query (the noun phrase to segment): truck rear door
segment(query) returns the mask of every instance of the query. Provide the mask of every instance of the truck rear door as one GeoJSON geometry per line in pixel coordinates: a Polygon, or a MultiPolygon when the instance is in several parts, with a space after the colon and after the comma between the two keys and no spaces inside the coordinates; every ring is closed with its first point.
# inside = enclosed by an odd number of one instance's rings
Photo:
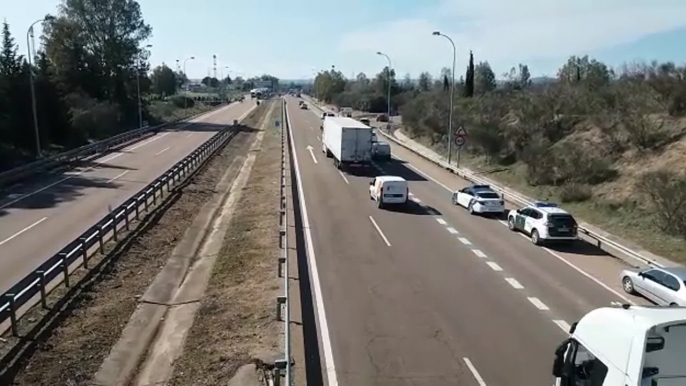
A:
{"type": "Polygon", "coordinates": [[[369,138],[368,129],[350,128],[345,128],[343,132],[341,144],[342,153],[341,157],[343,161],[356,162],[361,162],[369,160],[371,148],[371,142],[369,138]]]}

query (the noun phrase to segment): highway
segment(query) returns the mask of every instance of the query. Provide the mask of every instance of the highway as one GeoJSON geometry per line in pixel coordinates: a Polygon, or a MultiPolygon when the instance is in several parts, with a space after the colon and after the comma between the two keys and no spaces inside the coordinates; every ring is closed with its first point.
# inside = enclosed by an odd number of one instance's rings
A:
{"type": "Polygon", "coordinates": [[[241,103],[234,103],[195,118],[191,121],[178,123],[153,136],[132,144],[119,151],[112,152],[81,167],[57,174],[50,175],[37,181],[14,187],[0,198],[0,293],[6,290],[93,225],[108,212],[108,206],[116,207],[159,176],[211,137],[219,130],[246,115],[254,105],[253,101],[247,100],[241,103]]]}
{"type": "Polygon", "coordinates": [[[503,220],[469,215],[467,211],[450,203],[451,191],[466,187],[468,183],[395,144],[391,144],[395,160],[368,168],[339,172],[321,151],[319,109],[300,110],[296,98],[287,97],[298,174],[302,185],[306,234],[312,236],[308,259],[315,300],[324,377],[333,385],[552,385],[551,370],[554,350],[565,337],[569,326],[590,310],[617,302],[648,304],[644,299],[627,295],[622,291],[618,275],[624,264],[587,244],[578,243],[573,246],[543,248],[535,246],[526,237],[508,230],[503,220]],[[413,201],[405,208],[381,210],[369,199],[368,186],[374,175],[399,175],[408,180],[413,201]]]}

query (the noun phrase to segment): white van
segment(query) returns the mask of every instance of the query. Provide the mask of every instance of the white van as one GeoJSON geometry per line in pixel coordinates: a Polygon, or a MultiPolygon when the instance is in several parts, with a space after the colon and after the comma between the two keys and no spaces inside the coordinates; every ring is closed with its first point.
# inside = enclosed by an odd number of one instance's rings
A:
{"type": "Polygon", "coordinates": [[[369,192],[371,200],[375,200],[377,203],[377,207],[382,208],[387,204],[404,204],[408,201],[409,190],[408,185],[406,180],[400,177],[394,176],[379,176],[370,182],[369,192]]]}

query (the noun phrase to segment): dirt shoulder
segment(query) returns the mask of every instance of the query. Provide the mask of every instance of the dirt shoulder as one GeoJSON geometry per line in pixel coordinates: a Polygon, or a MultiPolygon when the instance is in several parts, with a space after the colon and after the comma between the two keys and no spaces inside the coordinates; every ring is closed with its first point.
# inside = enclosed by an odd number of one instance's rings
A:
{"type": "Polygon", "coordinates": [[[225,384],[244,364],[256,364],[258,368],[262,367],[262,360],[282,351],[283,322],[276,322],[274,312],[275,300],[280,288],[280,282],[276,275],[277,259],[279,255],[278,242],[280,160],[281,151],[280,132],[273,124],[274,120],[280,120],[281,108],[277,107],[274,111],[264,137],[246,186],[238,202],[219,254],[216,259],[208,287],[186,341],[184,352],[175,364],[171,385],[214,385],[225,384]]]}
{"type": "MultiPolygon", "coordinates": [[[[139,304],[140,298],[166,262],[175,246],[192,222],[199,207],[211,197],[224,172],[238,155],[247,153],[247,145],[255,134],[251,129],[238,133],[227,145],[164,206],[149,216],[144,227],[113,251],[113,257],[96,278],[74,286],[78,288],[56,318],[52,326],[39,335],[18,361],[1,370],[0,385],[89,385],[93,383],[93,377],[139,304]]],[[[266,110],[261,106],[248,116],[244,122],[245,126],[254,127],[266,110]]]]}

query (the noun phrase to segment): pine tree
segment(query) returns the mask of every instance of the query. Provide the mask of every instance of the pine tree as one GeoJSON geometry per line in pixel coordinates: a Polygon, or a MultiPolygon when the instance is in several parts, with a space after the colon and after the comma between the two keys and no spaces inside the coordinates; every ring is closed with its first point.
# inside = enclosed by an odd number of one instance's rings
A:
{"type": "Polygon", "coordinates": [[[466,75],[465,80],[465,97],[473,97],[474,93],[474,61],[473,54],[470,50],[470,57],[466,75]]]}

